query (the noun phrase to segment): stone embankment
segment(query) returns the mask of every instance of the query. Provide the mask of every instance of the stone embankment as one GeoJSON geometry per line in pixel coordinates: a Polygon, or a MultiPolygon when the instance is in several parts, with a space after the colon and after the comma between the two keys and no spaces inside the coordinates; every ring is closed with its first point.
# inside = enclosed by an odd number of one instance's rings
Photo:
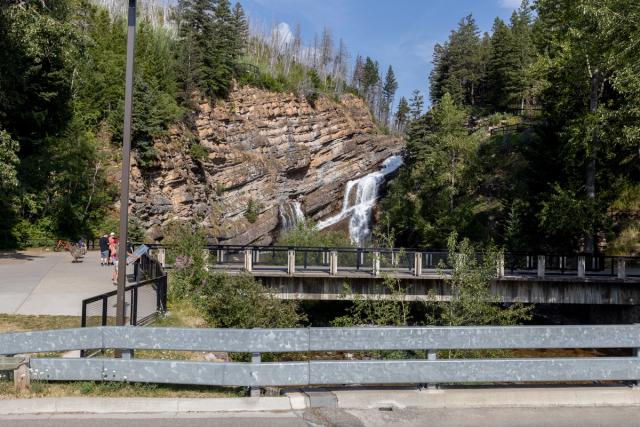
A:
{"type": "Polygon", "coordinates": [[[214,105],[200,104],[194,117],[192,130],[182,126],[173,128],[168,136],[155,144],[160,154],[159,167],[143,174],[133,165],[131,213],[138,218],[152,239],[161,236],[161,227],[173,220],[197,219],[218,242],[229,244],[270,244],[283,225],[291,223],[292,204],[297,203],[306,216],[318,220],[340,211],[345,184],[349,181],[376,170],[384,160],[402,151],[401,139],[381,133],[372,121],[370,113],[361,99],[351,95],[343,95],[338,102],[322,96],[312,104],[290,93],[275,93],[249,87],[235,89],[227,101],[219,101],[214,105]]]}

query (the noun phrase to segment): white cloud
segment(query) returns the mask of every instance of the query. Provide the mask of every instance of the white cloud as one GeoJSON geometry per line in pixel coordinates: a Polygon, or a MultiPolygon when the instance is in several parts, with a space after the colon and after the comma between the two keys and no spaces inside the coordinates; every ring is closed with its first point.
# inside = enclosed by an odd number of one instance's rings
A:
{"type": "Polygon", "coordinates": [[[519,8],[520,5],[522,0],[500,0],[499,2],[501,7],[511,9],[515,9],[519,8]]]}
{"type": "Polygon", "coordinates": [[[289,43],[293,40],[293,35],[290,26],[285,22],[281,22],[276,25],[271,34],[272,39],[279,47],[283,47],[289,43]]]}

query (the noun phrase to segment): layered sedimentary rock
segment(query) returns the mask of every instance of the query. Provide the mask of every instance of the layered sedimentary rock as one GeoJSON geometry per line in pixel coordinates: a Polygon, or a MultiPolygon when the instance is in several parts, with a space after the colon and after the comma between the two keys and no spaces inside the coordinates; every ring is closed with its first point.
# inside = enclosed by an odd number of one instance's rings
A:
{"type": "Polygon", "coordinates": [[[248,87],[235,89],[227,101],[200,105],[196,113],[192,130],[182,126],[172,129],[169,136],[156,143],[160,160],[158,168],[142,173],[133,165],[131,212],[147,228],[150,239],[158,236],[163,225],[172,220],[197,219],[215,241],[232,244],[270,244],[283,224],[289,224],[293,203],[308,217],[319,220],[340,210],[345,183],[377,169],[381,162],[403,149],[400,139],[379,133],[363,101],[353,95],[343,95],[338,102],[322,96],[312,104],[290,93],[275,93],[248,87]]]}

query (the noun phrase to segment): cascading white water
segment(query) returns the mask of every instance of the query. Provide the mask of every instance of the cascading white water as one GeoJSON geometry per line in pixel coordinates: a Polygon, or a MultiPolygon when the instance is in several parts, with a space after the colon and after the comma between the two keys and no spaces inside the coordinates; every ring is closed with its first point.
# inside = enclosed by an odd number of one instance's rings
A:
{"type": "Polygon", "coordinates": [[[296,223],[296,225],[300,223],[305,222],[305,217],[301,207],[301,203],[298,201],[294,201],[292,204],[293,212],[296,223]]]}
{"type": "Polygon", "coordinates": [[[280,210],[281,228],[286,230],[287,229],[295,228],[298,224],[304,222],[305,218],[301,205],[300,201],[293,201],[295,202],[287,203],[281,205],[280,210]]]}
{"type": "Polygon", "coordinates": [[[371,218],[372,212],[379,195],[379,190],[387,175],[391,174],[395,171],[402,165],[403,161],[401,156],[392,156],[384,161],[382,165],[382,169],[355,180],[351,180],[346,184],[341,212],[336,215],[319,222],[316,227],[319,229],[324,229],[341,221],[350,215],[349,228],[349,233],[351,241],[355,244],[362,245],[369,236],[371,232],[371,218]],[[351,194],[354,188],[356,192],[353,205],[350,203],[351,199],[351,194]]]}

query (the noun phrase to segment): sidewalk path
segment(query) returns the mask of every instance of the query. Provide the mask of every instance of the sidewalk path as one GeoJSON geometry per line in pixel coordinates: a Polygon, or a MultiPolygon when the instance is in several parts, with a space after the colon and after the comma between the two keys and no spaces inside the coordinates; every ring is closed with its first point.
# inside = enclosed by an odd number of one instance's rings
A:
{"type": "Polygon", "coordinates": [[[111,282],[111,267],[100,266],[98,251],[89,251],[81,262],[73,263],[69,252],[57,252],[37,250],[15,252],[0,252],[0,313],[9,314],[54,315],[81,315],[81,300],[116,288],[111,282]]]}

